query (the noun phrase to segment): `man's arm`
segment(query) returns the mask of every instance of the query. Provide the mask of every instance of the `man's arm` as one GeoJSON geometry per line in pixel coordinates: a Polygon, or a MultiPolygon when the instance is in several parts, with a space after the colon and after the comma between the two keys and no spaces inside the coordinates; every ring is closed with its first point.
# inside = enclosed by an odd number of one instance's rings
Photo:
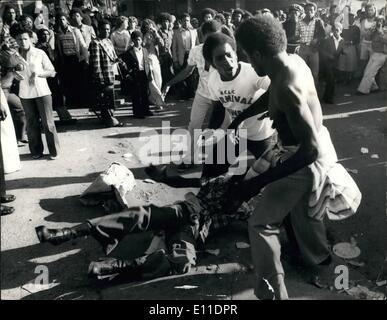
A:
{"type": "Polygon", "coordinates": [[[164,93],[168,91],[168,88],[184,80],[190,76],[193,72],[195,68],[195,66],[189,65],[187,63],[187,66],[173,78],[165,84],[163,88],[162,87],[162,92],[164,93]]]}
{"type": "Polygon", "coordinates": [[[212,107],[212,112],[208,126],[209,129],[215,129],[219,128],[222,124],[224,120],[225,114],[225,109],[220,101],[212,101],[213,109],[212,107]]]}
{"type": "Polygon", "coordinates": [[[252,104],[235,118],[229,126],[228,129],[237,129],[241,122],[251,117],[264,112],[268,110],[269,98],[269,92],[268,90],[252,104]]]}
{"type": "Polygon", "coordinates": [[[280,107],[285,115],[291,132],[299,143],[299,147],[295,154],[288,159],[274,167],[269,169],[265,172],[253,178],[244,181],[239,184],[236,189],[245,201],[258,194],[261,189],[268,184],[292,174],[314,162],[318,158],[319,148],[317,138],[317,132],[312,114],[307,103],[305,94],[300,89],[292,87],[287,87],[281,95],[280,107]]]}

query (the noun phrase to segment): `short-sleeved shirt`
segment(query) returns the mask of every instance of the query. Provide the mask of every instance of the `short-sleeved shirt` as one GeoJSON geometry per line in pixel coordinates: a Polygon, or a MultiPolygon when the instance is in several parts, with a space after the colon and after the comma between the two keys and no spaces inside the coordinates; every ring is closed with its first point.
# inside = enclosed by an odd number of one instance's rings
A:
{"type": "Polygon", "coordinates": [[[200,95],[206,98],[210,98],[210,94],[208,90],[208,79],[209,73],[216,70],[212,66],[206,65],[206,63],[202,52],[203,50],[203,44],[200,44],[191,49],[188,57],[187,64],[191,66],[196,66],[200,75],[197,91],[200,95]]]}
{"type": "MultiPolygon", "coordinates": [[[[224,107],[233,120],[234,119],[254,102],[263,94],[264,94],[270,85],[270,80],[267,76],[263,77],[259,77],[253,68],[250,63],[239,62],[240,66],[239,74],[232,80],[228,81],[222,81],[218,72],[211,72],[208,78],[208,87],[210,94],[210,99],[212,100],[221,102],[224,107]]],[[[263,140],[269,137],[274,133],[274,129],[272,127],[272,121],[268,118],[264,118],[263,120],[259,120],[260,115],[255,115],[242,122],[239,128],[246,129],[246,135],[241,131],[240,136],[251,140],[258,141],[263,140]]]]}

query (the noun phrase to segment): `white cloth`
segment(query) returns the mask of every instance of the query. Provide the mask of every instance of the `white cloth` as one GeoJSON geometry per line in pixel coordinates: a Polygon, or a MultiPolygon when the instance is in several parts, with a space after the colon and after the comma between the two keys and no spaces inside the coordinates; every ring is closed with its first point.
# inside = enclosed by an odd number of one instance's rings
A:
{"type": "MultiPolygon", "coordinates": [[[[336,152],[331,140],[329,132],[326,127],[322,127],[318,136],[318,141],[320,153],[318,159],[310,165],[308,167],[313,176],[313,181],[308,203],[308,214],[312,219],[321,220],[327,215],[330,220],[339,220],[347,218],[355,214],[360,204],[362,196],[360,191],[355,182],[342,165],[337,163],[337,157],[336,152]]],[[[284,147],[278,144],[275,149],[269,150],[258,159],[257,159],[245,177],[249,178],[258,175],[286,160],[292,156],[297,150],[298,146],[284,147]]]]}
{"type": "Polygon", "coordinates": [[[134,51],[138,61],[139,65],[139,69],[140,71],[144,70],[144,56],[142,47],[140,48],[138,48],[134,47],[134,51]]]}
{"type": "Polygon", "coordinates": [[[156,55],[154,54],[149,54],[148,56],[149,60],[149,64],[151,75],[152,73],[152,80],[149,84],[149,99],[151,103],[157,106],[163,106],[164,104],[164,97],[161,92],[162,80],[160,63],[156,55]]]}
{"type": "MultiPolygon", "coordinates": [[[[246,109],[253,103],[263,94],[264,94],[270,85],[270,80],[267,76],[263,77],[258,76],[250,64],[242,62],[240,62],[240,72],[233,80],[227,81],[222,81],[218,72],[211,72],[208,78],[208,86],[211,100],[220,101],[223,105],[229,115],[233,119],[246,109]]],[[[272,121],[268,118],[264,118],[262,121],[257,119],[262,115],[257,115],[244,120],[239,127],[241,129],[245,129],[246,133],[240,130],[240,136],[247,139],[257,141],[263,140],[271,136],[275,132],[272,128],[272,121]]]]}
{"type": "Polygon", "coordinates": [[[201,44],[194,47],[190,50],[189,56],[187,61],[188,65],[197,67],[199,75],[199,80],[198,87],[196,92],[202,96],[210,99],[210,94],[208,88],[208,81],[209,73],[215,70],[212,66],[208,66],[206,71],[206,63],[203,54],[203,45],[205,44],[201,44]]]}
{"type": "Polygon", "coordinates": [[[26,60],[22,59],[26,70],[20,72],[24,77],[24,79],[20,81],[19,97],[23,99],[31,99],[46,96],[51,94],[46,78],[39,77],[39,74],[44,71],[55,71],[54,67],[46,54],[43,50],[38,49],[31,46],[26,56],[26,60]],[[34,85],[30,85],[29,80],[33,71],[38,75],[34,85]]]}
{"type": "Polygon", "coordinates": [[[13,123],[8,104],[4,92],[0,86],[0,99],[1,105],[5,108],[7,115],[6,119],[1,123],[1,141],[4,169],[5,174],[10,173],[17,171],[21,169],[20,159],[18,149],[17,141],[13,123]]]}

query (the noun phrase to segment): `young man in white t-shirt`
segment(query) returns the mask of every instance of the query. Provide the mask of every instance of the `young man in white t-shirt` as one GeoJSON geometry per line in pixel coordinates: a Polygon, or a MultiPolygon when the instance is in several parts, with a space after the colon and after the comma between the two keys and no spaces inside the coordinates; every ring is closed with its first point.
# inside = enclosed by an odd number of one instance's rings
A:
{"type": "MultiPolygon", "coordinates": [[[[250,64],[243,62],[238,62],[237,57],[235,40],[223,34],[219,33],[208,36],[203,47],[203,53],[205,60],[209,62],[217,71],[210,74],[208,80],[208,88],[214,111],[211,117],[209,127],[214,129],[219,128],[227,117],[232,121],[245,110],[254,104],[265,103],[267,95],[263,96],[270,85],[270,80],[267,76],[263,77],[258,76],[250,64]]],[[[239,139],[246,139],[247,148],[254,156],[257,159],[276,142],[276,132],[272,127],[272,122],[269,118],[259,115],[246,116],[238,127],[238,133],[239,139]]],[[[216,156],[220,152],[214,150],[213,159],[213,164],[206,164],[203,168],[203,177],[213,177],[227,172],[230,165],[227,160],[223,166],[216,156]]],[[[235,157],[241,150],[241,144],[235,146],[235,157]]],[[[237,129],[232,122],[228,129],[237,129]]],[[[231,145],[226,143],[226,146],[231,145]]]]}
{"type": "MultiPolygon", "coordinates": [[[[194,165],[194,154],[196,141],[195,140],[194,129],[201,129],[207,114],[212,107],[212,103],[208,89],[208,79],[209,75],[214,69],[205,60],[202,53],[203,48],[203,44],[201,44],[191,48],[187,62],[187,66],[171,80],[167,82],[162,90],[164,94],[168,91],[170,87],[188,78],[194,71],[197,67],[199,75],[199,81],[198,85],[192,106],[188,128],[190,136],[190,146],[188,146],[188,151],[183,160],[182,164],[178,166],[178,171],[182,171],[188,169],[194,165]]],[[[220,31],[222,26],[219,22],[213,20],[203,23],[201,30],[204,40],[209,35],[220,31]]]]}
{"type": "MultiPolygon", "coordinates": [[[[226,173],[230,167],[245,147],[258,159],[268,150],[272,148],[277,142],[277,133],[272,127],[272,120],[254,111],[264,106],[268,106],[268,95],[266,91],[270,85],[270,80],[267,76],[263,77],[258,76],[250,64],[238,61],[237,57],[235,40],[222,33],[214,33],[207,36],[203,48],[203,55],[205,59],[216,70],[209,74],[207,82],[210,99],[213,111],[210,119],[209,128],[215,129],[220,128],[222,124],[231,122],[227,129],[238,130],[238,143],[228,141],[231,135],[226,136],[213,146],[212,154],[207,157],[212,160],[204,164],[201,179],[167,175],[166,167],[158,168],[154,167],[146,169],[147,174],[157,181],[162,182],[174,187],[186,187],[191,186],[200,187],[203,181],[226,173]],[[232,157],[229,157],[230,153],[226,148],[232,145],[232,157]]],[[[242,169],[241,174],[245,173],[242,169]]]]}

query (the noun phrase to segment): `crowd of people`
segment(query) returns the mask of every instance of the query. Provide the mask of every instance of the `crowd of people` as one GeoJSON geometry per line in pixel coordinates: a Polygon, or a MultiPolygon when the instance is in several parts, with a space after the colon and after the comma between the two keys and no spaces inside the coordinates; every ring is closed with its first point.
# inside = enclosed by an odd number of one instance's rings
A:
{"type": "MultiPolygon", "coordinates": [[[[211,8],[203,9],[199,20],[187,13],[179,17],[166,13],[144,19],[123,16],[107,19],[97,11],[91,11],[80,1],[74,4],[69,13],[59,9],[48,22],[39,14],[34,18],[24,15],[18,18],[12,5],[5,8],[1,33],[1,54],[2,90],[9,105],[19,143],[28,143],[33,159],[39,159],[43,156],[42,127],[46,137],[50,156],[54,160],[59,154],[59,142],[53,116],[54,109],[63,123],[75,123],[68,109],[77,106],[92,108],[108,127],[124,125],[114,116],[114,82],[120,80],[122,92],[132,98],[133,117],[142,119],[152,115],[150,103],[162,110],[168,92],[193,101],[188,129],[191,134],[190,147],[179,168],[182,172],[196,163],[194,148],[196,144],[194,130],[202,127],[207,114],[211,115],[208,127],[237,130],[240,135],[234,144],[237,151],[244,140],[247,149],[254,155],[256,162],[245,174],[225,178],[232,163],[220,164],[215,161],[204,165],[201,179],[187,179],[177,176],[169,177],[165,171],[153,168],[147,172],[153,179],[178,187],[194,186],[205,189],[188,201],[164,209],[153,206],[130,208],[117,214],[89,221],[73,228],[57,229],[37,228],[39,241],[57,244],[91,233],[103,246],[117,242],[127,233],[153,229],[172,229],[171,253],[165,256],[170,266],[158,274],[187,271],[187,265],[194,265],[196,258],[191,252],[198,234],[189,225],[205,223],[217,212],[234,210],[261,192],[260,202],[249,220],[249,233],[256,278],[255,294],[261,298],[268,296],[267,283],[273,287],[275,298],[284,299],[288,297],[280,258],[279,227],[289,213],[299,249],[303,258],[311,265],[327,265],[331,261],[323,221],[310,213],[311,187],[313,197],[318,199],[327,174],[338,159],[327,129],[323,125],[320,101],[334,103],[336,83],[347,83],[359,78],[358,94],[367,94],[378,89],[385,89],[387,46],[384,12],[379,12],[372,3],[368,3],[354,15],[348,7],[319,10],[312,1],[302,5],[295,4],[283,11],[258,10],[253,13],[238,8],[228,12],[217,12],[211,8]],[[324,82],[325,86],[319,99],[317,87],[324,82]]],[[[133,263],[116,261],[94,266],[92,272],[100,274],[132,270],[133,263]]],[[[3,189],[1,203],[15,200],[3,189]]],[[[13,211],[2,205],[2,215],[13,211]]]]}

